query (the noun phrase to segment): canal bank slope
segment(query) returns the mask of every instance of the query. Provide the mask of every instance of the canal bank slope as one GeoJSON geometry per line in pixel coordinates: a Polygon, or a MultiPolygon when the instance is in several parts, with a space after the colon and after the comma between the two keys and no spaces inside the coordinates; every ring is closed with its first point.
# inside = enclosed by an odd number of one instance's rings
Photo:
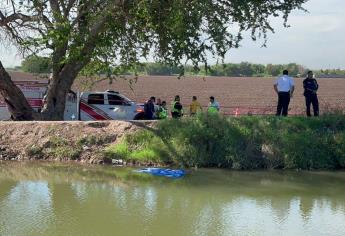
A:
{"type": "Polygon", "coordinates": [[[72,160],[89,163],[109,163],[141,165],[168,165],[190,167],[215,167],[237,169],[345,169],[345,115],[329,115],[316,118],[293,117],[289,118],[265,117],[253,117],[226,118],[215,115],[206,115],[202,114],[192,119],[170,120],[158,122],[122,122],[118,121],[94,122],[8,122],[0,123],[0,159],[18,160],[35,159],[65,161],[72,160]]]}
{"type": "Polygon", "coordinates": [[[149,122],[129,122],[115,121],[93,122],[38,122],[0,122],[0,160],[43,160],[66,161],[78,161],[93,164],[103,163],[110,160],[104,158],[102,151],[106,146],[117,143],[124,135],[135,132],[143,127],[149,127],[153,124],[149,122]]]}

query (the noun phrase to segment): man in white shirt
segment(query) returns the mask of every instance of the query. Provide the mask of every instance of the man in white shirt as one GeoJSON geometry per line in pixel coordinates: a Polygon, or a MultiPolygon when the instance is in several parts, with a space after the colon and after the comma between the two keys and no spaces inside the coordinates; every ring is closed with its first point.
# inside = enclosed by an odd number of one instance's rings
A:
{"type": "Polygon", "coordinates": [[[288,108],[290,101],[290,97],[292,99],[295,86],[294,82],[292,78],[288,76],[288,72],[289,71],[285,70],[283,72],[283,76],[280,77],[276,80],[274,85],[274,89],[278,96],[278,100],[277,111],[276,115],[279,116],[284,115],[282,116],[287,116],[288,114],[288,108]]]}

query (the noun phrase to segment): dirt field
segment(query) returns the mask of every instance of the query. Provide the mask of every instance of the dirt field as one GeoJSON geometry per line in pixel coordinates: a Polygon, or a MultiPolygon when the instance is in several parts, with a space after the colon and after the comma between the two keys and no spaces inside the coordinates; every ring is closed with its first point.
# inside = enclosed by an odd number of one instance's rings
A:
{"type": "MultiPolygon", "coordinates": [[[[115,81],[111,84],[107,81],[102,81],[93,86],[92,90],[103,91],[109,89],[121,92],[137,102],[143,102],[151,96],[155,96],[170,103],[176,94],[180,95],[184,106],[189,105],[193,95],[197,96],[202,105],[206,107],[208,103],[208,96],[215,96],[220,103],[222,112],[227,115],[235,115],[237,110],[237,114],[271,114],[275,113],[277,98],[273,90],[274,78],[244,78],[210,77],[202,78],[193,77],[183,78],[179,80],[175,77],[161,76],[153,77],[141,76],[133,86],[131,91],[128,81],[120,80],[115,81]]],[[[320,87],[319,92],[320,108],[322,112],[327,112],[333,110],[345,109],[345,79],[318,79],[320,87]]],[[[290,105],[290,114],[305,114],[302,79],[295,79],[296,83],[296,89],[294,97],[290,105]]],[[[76,82],[74,88],[79,87],[76,82]]]]}
{"type": "MultiPolygon", "coordinates": [[[[222,113],[227,115],[244,114],[274,114],[276,108],[277,98],[273,90],[273,85],[275,78],[240,78],[218,77],[188,77],[178,80],[176,76],[140,76],[135,84],[130,87],[129,82],[122,79],[114,80],[112,84],[107,81],[102,81],[94,85],[91,89],[93,91],[99,91],[112,90],[121,92],[133,100],[142,103],[151,96],[160,98],[170,104],[176,94],[181,95],[183,106],[188,106],[193,95],[197,96],[202,105],[206,107],[208,103],[209,96],[215,96],[221,106],[222,113]]],[[[319,93],[320,109],[322,113],[337,110],[345,110],[345,79],[339,78],[325,78],[318,80],[320,86],[319,93]]],[[[304,114],[305,112],[303,91],[302,84],[303,79],[296,79],[296,90],[295,95],[290,105],[290,114],[304,114]]],[[[11,74],[13,80],[43,79],[38,76],[31,75],[27,73],[13,72],[11,74]]],[[[78,85],[81,81],[76,81],[73,87],[74,90],[85,91],[78,85]]]]}

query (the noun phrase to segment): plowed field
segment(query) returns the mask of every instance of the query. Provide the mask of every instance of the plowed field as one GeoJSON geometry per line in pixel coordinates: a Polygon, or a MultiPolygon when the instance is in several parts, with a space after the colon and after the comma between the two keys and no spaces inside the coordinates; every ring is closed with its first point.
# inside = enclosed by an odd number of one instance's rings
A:
{"type": "MultiPolygon", "coordinates": [[[[115,81],[111,84],[107,81],[102,81],[95,84],[92,88],[93,91],[103,91],[108,89],[121,92],[137,102],[145,102],[151,95],[166,101],[169,105],[176,94],[181,95],[183,106],[188,106],[193,95],[197,96],[202,105],[206,107],[208,103],[209,96],[214,96],[221,106],[221,112],[227,115],[244,114],[274,114],[277,101],[277,97],[273,89],[273,85],[275,78],[239,78],[217,77],[208,77],[204,78],[198,77],[190,77],[178,79],[176,77],[162,76],[150,77],[146,76],[142,76],[138,78],[137,82],[130,87],[129,82],[121,79],[115,81]]],[[[334,110],[345,110],[345,79],[318,79],[320,87],[319,93],[320,108],[321,112],[326,112],[334,110]]],[[[290,114],[304,114],[305,109],[302,83],[303,79],[295,79],[296,85],[295,95],[290,104],[290,114]]],[[[79,87],[76,82],[75,88],[79,87]]]]}

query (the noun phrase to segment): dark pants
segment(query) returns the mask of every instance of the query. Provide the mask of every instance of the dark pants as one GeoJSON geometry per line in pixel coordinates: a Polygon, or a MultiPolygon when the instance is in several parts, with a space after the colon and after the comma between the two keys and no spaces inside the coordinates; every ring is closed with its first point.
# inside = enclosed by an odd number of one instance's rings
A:
{"type": "Polygon", "coordinates": [[[314,116],[318,116],[319,114],[319,104],[317,94],[307,94],[309,95],[305,95],[306,103],[306,112],[308,117],[312,116],[311,115],[310,107],[312,103],[314,114],[314,116]]]}
{"type": "Polygon", "coordinates": [[[182,113],[178,112],[171,112],[172,116],[172,118],[176,118],[174,119],[181,118],[182,117],[182,113]]]}
{"type": "Polygon", "coordinates": [[[290,93],[288,92],[279,92],[278,95],[278,100],[277,111],[276,115],[279,116],[281,115],[286,116],[288,115],[288,108],[290,101],[290,93]]]}

